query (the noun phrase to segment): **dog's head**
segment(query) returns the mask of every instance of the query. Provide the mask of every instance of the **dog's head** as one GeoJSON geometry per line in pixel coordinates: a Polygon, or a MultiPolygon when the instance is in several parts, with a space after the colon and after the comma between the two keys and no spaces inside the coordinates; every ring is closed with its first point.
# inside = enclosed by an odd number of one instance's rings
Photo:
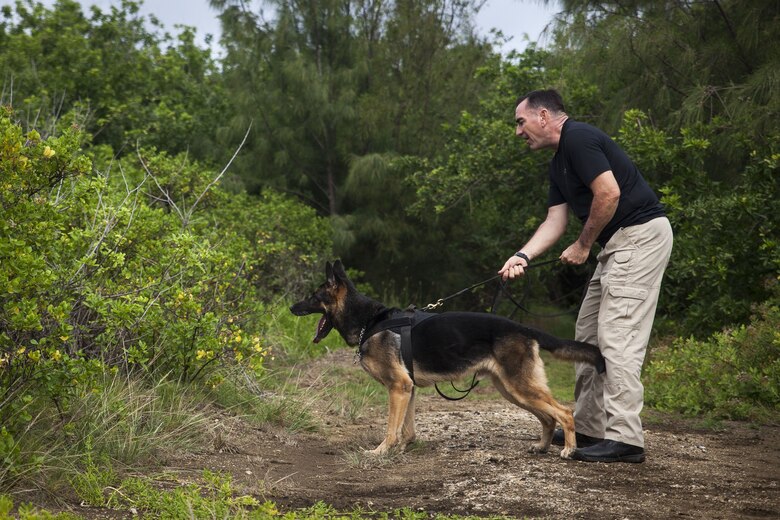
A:
{"type": "Polygon", "coordinates": [[[326,262],[326,281],[317,288],[311,296],[292,305],[289,310],[296,316],[303,316],[319,312],[323,315],[319,321],[313,341],[316,344],[329,334],[333,327],[334,320],[338,320],[339,315],[344,312],[344,303],[347,297],[347,292],[351,283],[340,260],[336,260],[333,264],[326,262]]]}

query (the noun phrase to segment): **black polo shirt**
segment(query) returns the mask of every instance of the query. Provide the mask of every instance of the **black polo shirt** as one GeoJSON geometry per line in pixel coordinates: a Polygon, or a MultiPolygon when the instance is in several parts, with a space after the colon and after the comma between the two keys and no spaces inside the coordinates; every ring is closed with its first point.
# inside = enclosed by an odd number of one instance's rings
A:
{"type": "Polygon", "coordinates": [[[663,206],[638,169],[623,150],[605,133],[592,125],[567,119],[564,123],[557,151],[550,165],[550,184],[548,196],[548,208],[566,202],[577,217],[585,224],[589,215],[593,194],[589,186],[596,177],[606,171],[611,170],[619,186],[621,194],[615,215],[602,231],[597,240],[603,248],[618,228],[641,224],[665,214],[663,206]]]}

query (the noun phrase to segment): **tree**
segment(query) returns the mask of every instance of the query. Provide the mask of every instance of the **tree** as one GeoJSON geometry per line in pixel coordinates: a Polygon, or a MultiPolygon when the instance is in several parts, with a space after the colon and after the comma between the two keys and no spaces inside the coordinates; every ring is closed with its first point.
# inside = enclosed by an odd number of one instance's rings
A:
{"type": "Polygon", "coordinates": [[[642,0],[601,1],[589,0],[568,0],[563,2],[565,14],[556,33],[552,64],[562,71],[567,81],[577,77],[598,87],[600,102],[598,122],[614,132],[621,125],[622,113],[629,108],[641,108],[661,129],[677,131],[684,126],[710,125],[720,131],[712,137],[715,151],[708,173],[714,180],[731,178],[730,169],[743,166],[754,143],[765,144],[778,132],[776,123],[780,106],[780,89],[776,88],[778,82],[780,51],[780,5],[770,0],[744,2],[733,0],[711,0],[697,1],[675,0],[654,1],[642,0]]]}
{"type": "Polygon", "coordinates": [[[677,236],[658,313],[673,316],[675,332],[701,335],[747,319],[751,306],[770,297],[767,282],[780,268],[776,236],[777,150],[780,145],[778,67],[780,52],[778,17],[780,8],[775,1],[742,2],[726,0],[605,1],[565,0],[565,15],[558,26],[549,64],[562,70],[561,85],[583,80],[593,84],[598,99],[592,120],[618,137],[653,186],[661,192],[677,236]]]}
{"type": "Polygon", "coordinates": [[[250,13],[239,0],[214,0],[211,5],[221,10],[226,44],[225,72],[234,106],[229,132],[239,132],[252,118],[255,130],[237,168],[251,193],[269,187],[296,194],[324,215],[332,216],[337,252],[352,266],[370,268],[370,279],[380,285],[400,271],[416,273],[410,277],[418,283],[426,269],[418,270],[420,252],[404,251],[404,244],[419,243],[419,237],[426,237],[430,246],[436,223],[408,215],[404,209],[414,196],[403,180],[408,170],[399,156],[431,157],[441,152],[448,137],[442,127],[457,121],[459,111],[475,107],[487,81],[475,73],[490,56],[490,48],[474,36],[469,21],[478,3],[447,0],[383,2],[379,0],[323,1],[274,1],[274,21],[265,21],[262,13],[250,13]]]}
{"type": "Polygon", "coordinates": [[[468,35],[467,18],[471,2],[441,1],[384,3],[378,0],[328,1],[281,0],[273,3],[276,12],[273,22],[264,21],[262,15],[245,11],[241,2],[232,0],[214,0],[211,4],[221,10],[227,49],[225,69],[235,103],[233,132],[245,126],[248,116],[259,122],[245,163],[239,167],[252,192],[263,186],[275,186],[296,193],[325,214],[336,215],[341,212],[341,190],[353,157],[374,153],[430,153],[442,141],[438,131],[441,124],[455,119],[454,106],[473,103],[471,95],[453,105],[456,93],[469,94],[478,83],[473,80],[473,72],[486,55],[487,48],[468,35]]]}
{"type": "MultiPolygon", "coordinates": [[[[473,112],[462,112],[458,123],[446,132],[447,144],[440,155],[431,160],[418,163],[410,180],[415,188],[416,197],[411,209],[418,218],[431,219],[447,239],[446,245],[436,250],[435,260],[446,267],[446,283],[442,286],[454,289],[470,285],[480,276],[486,277],[496,272],[505,258],[512,254],[535,231],[546,211],[547,170],[550,154],[530,152],[514,135],[514,104],[517,98],[528,91],[548,86],[558,72],[543,66],[549,57],[547,52],[531,47],[523,53],[505,61],[498,58],[480,70],[480,75],[493,86],[482,99],[479,109],[473,112]]],[[[581,284],[582,271],[557,270],[547,278],[549,284],[535,295],[542,301],[558,300],[561,306],[576,304],[576,296],[567,296],[573,285],[581,284]]],[[[465,304],[483,309],[490,305],[491,293],[465,304]]],[[[573,91],[580,103],[587,104],[588,90],[573,91]]],[[[570,226],[568,237],[573,240],[575,226],[570,226]]],[[[576,104],[571,107],[576,110],[580,107],[576,104]]]]}
{"type": "Polygon", "coordinates": [[[4,22],[0,26],[0,69],[4,82],[0,102],[13,106],[28,128],[36,128],[45,135],[55,134],[61,128],[74,123],[86,129],[96,144],[108,144],[118,153],[135,153],[136,145],[152,145],[175,153],[188,150],[198,159],[223,158],[215,152],[215,131],[226,108],[218,71],[208,49],[199,49],[195,43],[193,29],[187,27],[175,37],[158,34],[159,24],[152,24],[153,32],[148,30],[145,22],[138,14],[138,3],[127,0],[105,12],[93,6],[89,19],[81,10],[81,4],[73,0],[58,0],[51,10],[31,0],[3,7],[4,22]]]}

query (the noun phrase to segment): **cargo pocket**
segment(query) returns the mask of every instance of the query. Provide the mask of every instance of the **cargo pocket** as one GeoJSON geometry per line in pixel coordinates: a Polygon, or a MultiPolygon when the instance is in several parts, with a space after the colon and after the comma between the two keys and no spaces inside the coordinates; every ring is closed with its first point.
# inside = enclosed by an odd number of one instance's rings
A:
{"type": "Polygon", "coordinates": [[[633,249],[625,249],[617,251],[612,255],[613,263],[609,269],[607,275],[610,281],[615,282],[619,284],[621,281],[625,282],[630,273],[634,251],[633,249]]]}
{"type": "Polygon", "coordinates": [[[648,298],[649,291],[645,289],[623,286],[610,286],[608,290],[609,297],[606,309],[607,315],[605,321],[616,325],[633,327],[641,320],[641,316],[637,316],[637,311],[645,300],[648,298]]]}

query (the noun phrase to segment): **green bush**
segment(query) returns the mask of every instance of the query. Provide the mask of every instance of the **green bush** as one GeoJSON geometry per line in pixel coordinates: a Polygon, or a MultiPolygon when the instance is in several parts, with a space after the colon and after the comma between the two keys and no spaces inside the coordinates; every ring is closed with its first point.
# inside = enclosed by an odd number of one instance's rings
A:
{"type": "Polygon", "coordinates": [[[756,314],[749,324],[713,334],[708,340],[678,339],[670,346],[654,350],[644,373],[647,381],[646,400],[649,405],[661,410],[673,411],[693,415],[706,414],[716,418],[757,420],[766,419],[767,414],[776,414],[780,404],[780,299],[776,298],[759,307],[756,314]]]}
{"type": "Polygon", "coordinates": [[[3,73],[4,87],[0,95],[0,104],[10,104],[43,134],[53,134],[64,125],[76,120],[94,135],[95,143],[108,143],[116,150],[126,149],[126,143],[158,144],[170,151],[186,151],[199,158],[218,155],[221,148],[215,144],[215,128],[225,116],[228,104],[218,66],[208,46],[199,49],[193,28],[178,28],[170,32],[147,20],[139,10],[139,2],[119,2],[108,9],[88,8],[78,2],[70,0],[53,2],[3,2],[0,41],[0,69],[3,73]]]}
{"type": "MultiPolygon", "coordinates": [[[[220,364],[238,364],[255,373],[263,371],[275,337],[266,337],[265,305],[286,293],[303,291],[330,253],[329,224],[312,210],[282,195],[267,192],[260,199],[226,193],[216,182],[220,175],[180,157],[143,149],[137,159],[106,162],[111,150],[104,148],[80,149],[86,137],[73,127],[45,140],[34,130],[25,134],[7,109],[0,114],[0,294],[0,392],[0,423],[5,427],[1,445],[17,446],[14,440],[32,419],[53,409],[66,425],[76,399],[105,391],[106,370],[188,382],[197,381],[213,387],[221,382],[220,364]]],[[[14,476],[13,467],[23,463],[9,447],[0,466],[0,482],[14,476]]]]}
{"type": "Polygon", "coordinates": [[[711,157],[710,144],[720,130],[714,125],[681,130],[680,136],[671,136],[653,128],[647,115],[633,109],[626,113],[620,136],[621,143],[643,171],[656,178],[654,185],[659,189],[675,234],[675,243],[660,298],[657,323],[664,333],[686,336],[704,337],[729,325],[744,323],[749,319],[752,304],[768,300],[767,281],[772,279],[780,269],[780,218],[780,185],[777,181],[780,154],[775,151],[780,145],[780,136],[770,137],[768,148],[754,150],[746,160],[742,171],[727,182],[714,181],[704,165],[711,157]]]}

